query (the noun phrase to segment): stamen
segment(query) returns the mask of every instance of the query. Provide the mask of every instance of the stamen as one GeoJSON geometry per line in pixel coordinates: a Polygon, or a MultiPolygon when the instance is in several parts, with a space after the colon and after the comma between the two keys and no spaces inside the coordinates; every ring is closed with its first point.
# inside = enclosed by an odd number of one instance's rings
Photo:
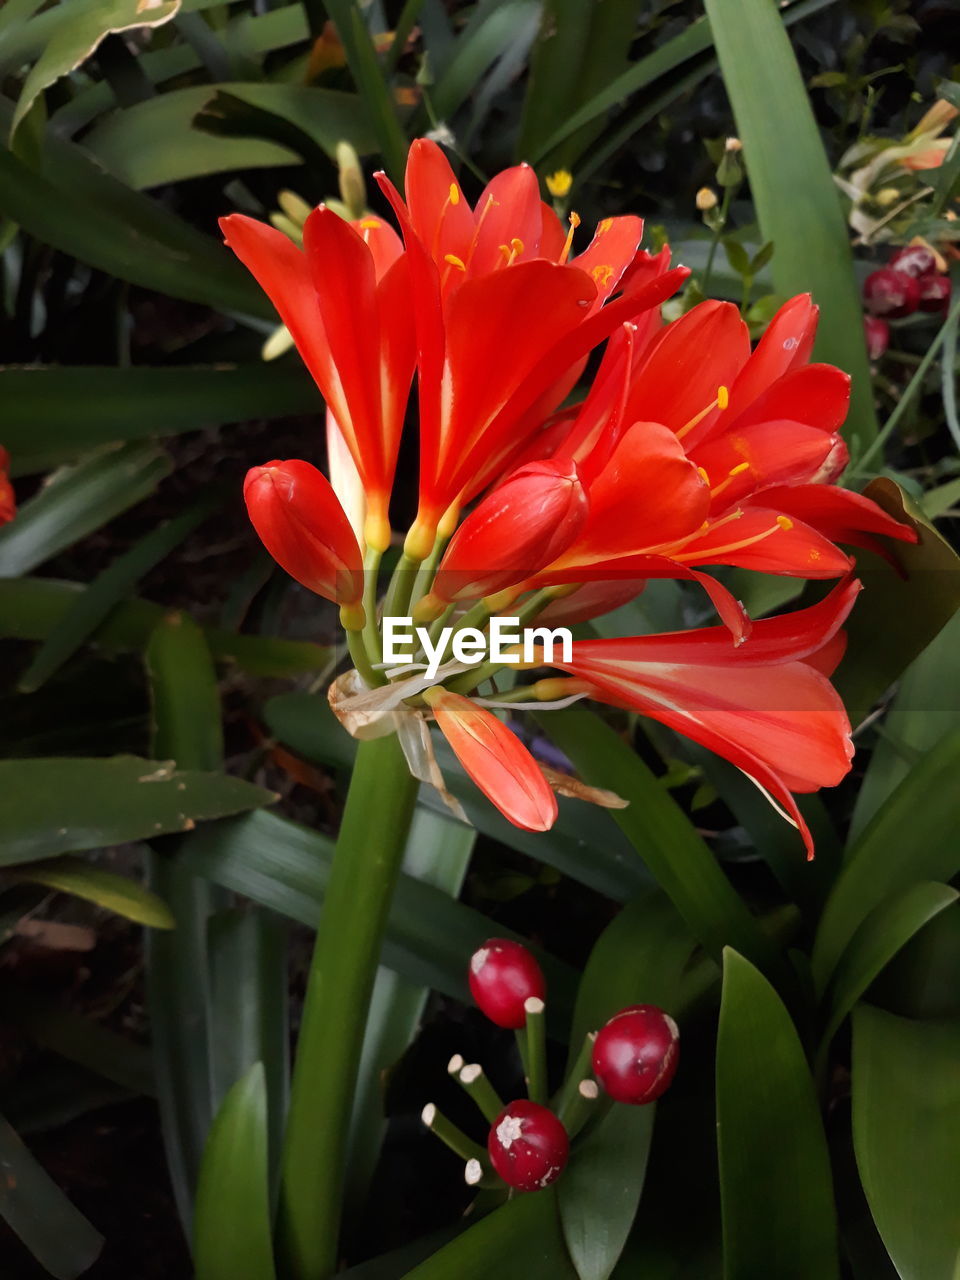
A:
{"type": "Polygon", "coordinates": [[[462,271],[466,271],[466,267],[463,261],[457,256],[449,252],[448,254],[444,255],[444,261],[462,271]]]}
{"type": "Polygon", "coordinates": [[[361,229],[379,229],[382,225],[380,218],[366,218],[361,220],[360,225],[361,229]]]}
{"type": "Polygon", "coordinates": [[[779,527],[785,531],[793,530],[794,522],[788,517],[782,514],[777,516],[777,523],[779,527]]]}
{"type": "Polygon", "coordinates": [[[704,483],[709,487],[711,483],[709,475],[706,469],[701,466],[698,466],[697,471],[704,483]]]}
{"type": "Polygon", "coordinates": [[[505,266],[512,265],[516,258],[524,252],[524,242],[518,238],[514,237],[509,244],[502,244],[498,246],[501,253],[503,253],[506,259],[505,266]]]}
{"type": "Polygon", "coordinates": [[[581,223],[581,218],[575,211],[571,211],[568,218],[569,224],[569,228],[564,245],[559,258],[559,264],[562,265],[566,263],[569,257],[572,247],[574,234],[576,229],[581,223]]]}
{"type": "Polygon", "coordinates": [[[459,188],[456,183],[451,183],[449,190],[449,203],[454,206],[458,205],[461,197],[461,194],[459,188]]]}
{"type": "MultiPolygon", "coordinates": [[[[709,553],[711,558],[721,555],[725,555],[731,552],[738,551],[756,544],[764,540],[781,529],[792,528],[792,523],[785,516],[778,516],[774,524],[767,529],[750,537],[719,547],[711,547],[709,553]],[[781,524],[785,519],[788,524],[781,524]]],[[[683,555],[678,555],[676,559],[683,559],[683,555]]],[[[692,558],[696,557],[697,553],[693,552],[692,558]]]]}
{"type": "Polygon", "coordinates": [[[726,477],[721,483],[711,490],[711,497],[717,497],[729,486],[735,477],[749,470],[751,466],[750,462],[744,461],[731,469],[726,477]]]}
{"type": "Polygon", "coordinates": [[[696,415],[677,431],[677,440],[681,439],[716,408],[725,409],[729,402],[729,395],[726,387],[720,385],[716,398],[706,407],[696,415]]]}
{"type": "Polygon", "coordinates": [[[729,477],[733,477],[743,473],[745,471],[750,469],[750,462],[744,461],[731,469],[729,473],[729,477]]]}

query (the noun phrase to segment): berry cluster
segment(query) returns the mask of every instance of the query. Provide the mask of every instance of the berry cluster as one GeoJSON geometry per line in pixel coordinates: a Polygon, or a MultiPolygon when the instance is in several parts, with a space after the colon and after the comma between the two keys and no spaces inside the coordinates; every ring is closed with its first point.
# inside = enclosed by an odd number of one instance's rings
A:
{"type": "Polygon", "coordinates": [[[589,1034],[565,1084],[548,1107],[543,1026],[545,979],[536,959],[521,943],[493,937],[473,954],[469,968],[469,988],[480,1010],[499,1027],[516,1030],[530,1095],[504,1105],[477,1064],[467,1064],[456,1054],[448,1068],[479,1106],[490,1123],[485,1152],[447,1121],[431,1102],[422,1113],[423,1122],[466,1161],[465,1178],[469,1185],[488,1185],[489,1170],[515,1191],[530,1192],[545,1188],[560,1176],[568,1160],[571,1140],[597,1111],[601,1088],[608,1101],[640,1106],[657,1100],[671,1084],[678,1062],[678,1027],[666,1013],[651,1005],[630,1006],[618,1012],[597,1032],[589,1034]]]}
{"type": "Polygon", "coordinates": [[[927,245],[918,243],[896,250],[891,256],[887,266],[872,272],[864,281],[863,296],[866,310],[865,325],[870,359],[877,360],[887,349],[890,337],[889,320],[904,318],[918,311],[946,315],[951,291],[950,279],[939,269],[936,255],[927,245]]]}

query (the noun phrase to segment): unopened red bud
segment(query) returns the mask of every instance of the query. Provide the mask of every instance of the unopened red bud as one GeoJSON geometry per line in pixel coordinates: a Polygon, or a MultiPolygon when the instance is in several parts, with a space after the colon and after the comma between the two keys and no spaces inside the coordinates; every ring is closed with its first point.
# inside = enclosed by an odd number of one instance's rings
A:
{"type": "Polygon", "coordinates": [[[615,1015],[598,1033],[593,1047],[592,1062],[593,1072],[608,1095],[618,1102],[634,1105],[650,1103],[660,1097],[670,1085],[676,1070],[679,1053],[679,1033],[675,1021],[658,1008],[650,1005],[629,1006],[615,1015]]]}
{"type": "Polygon", "coordinates": [[[526,1025],[525,1001],[531,997],[544,998],[546,990],[545,978],[536,959],[523,945],[508,939],[490,938],[472,955],[469,968],[469,982],[471,993],[479,1008],[492,1021],[503,1028],[518,1029],[526,1025]]]}
{"type": "Polygon", "coordinates": [[[942,275],[931,275],[919,280],[919,309],[924,312],[937,313],[946,313],[949,306],[951,294],[951,283],[949,277],[942,275]]]}
{"type": "Polygon", "coordinates": [[[524,580],[557,558],[577,538],[590,508],[587,494],[574,461],[549,459],[523,465],[485,497],[456,531],[445,553],[431,593],[434,598],[446,602],[492,595],[524,580]]]}
{"type": "Polygon", "coordinates": [[[308,589],[343,606],[358,604],[363,592],[362,556],[353,530],[330,483],[317,468],[302,460],[278,460],[251,469],[244,480],[244,496],[251,521],[266,549],[283,569],[308,589]]]}
{"type": "Polygon", "coordinates": [[[877,361],[888,349],[890,338],[890,328],[887,322],[875,316],[867,315],[864,319],[865,330],[868,354],[871,361],[877,361]]]}
{"type": "Polygon", "coordinates": [[[519,1099],[509,1104],[494,1121],[488,1136],[488,1152],[495,1171],[510,1187],[525,1192],[541,1190],[555,1181],[563,1171],[569,1155],[569,1139],[563,1124],[548,1108],[524,1099],[519,1099]]]}
{"type": "Polygon", "coordinates": [[[919,284],[915,278],[892,268],[884,268],[871,273],[864,283],[863,296],[866,307],[872,314],[886,319],[903,317],[913,313],[917,309],[920,295],[919,284]]]}
{"type": "Polygon", "coordinates": [[[935,255],[931,249],[925,245],[915,244],[900,249],[892,254],[888,265],[900,272],[918,279],[936,271],[937,264],[935,255]]]}

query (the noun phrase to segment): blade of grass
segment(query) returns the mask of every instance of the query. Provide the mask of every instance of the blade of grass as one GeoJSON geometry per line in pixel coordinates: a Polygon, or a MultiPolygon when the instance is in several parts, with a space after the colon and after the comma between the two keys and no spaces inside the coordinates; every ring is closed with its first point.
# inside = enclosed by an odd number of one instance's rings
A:
{"type": "Polygon", "coordinates": [[[762,239],[777,246],[771,265],[775,289],[786,296],[809,291],[822,309],[815,356],[840,366],[852,376],[852,401],[846,427],[847,438],[862,447],[875,438],[877,429],[859,293],[854,273],[848,230],[839,197],[804,83],[778,8],[768,0],[704,0],[720,65],[744,151],[762,239]]]}

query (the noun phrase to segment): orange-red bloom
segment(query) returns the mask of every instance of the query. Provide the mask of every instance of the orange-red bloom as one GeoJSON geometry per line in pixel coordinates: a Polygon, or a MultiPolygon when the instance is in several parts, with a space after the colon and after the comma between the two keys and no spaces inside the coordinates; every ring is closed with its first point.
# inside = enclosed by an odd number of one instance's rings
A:
{"type": "Polygon", "coordinates": [[[250,518],[265,547],[282,568],[303,585],[320,595],[343,606],[357,606],[363,594],[362,556],[353,531],[328,481],[314,466],[302,460],[278,460],[251,469],[244,480],[244,496],[250,518]]]}
{"type": "Polygon", "coordinates": [[[514,825],[529,831],[546,831],[553,825],[558,812],[556,799],[539,766],[510,730],[489,711],[466,698],[435,685],[424,693],[424,698],[435,716],[437,723],[466,772],[478,787],[514,825]]]}
{"type": "Polygon", "coordinates": [[[381,219],[369,216],[352,225],[321,205],[305,220],[303,252],[279,230],[240,214],[220,220],[228,244],[257,279],[274,304],[340,428],[363,483],[367,501],[366,542],[383,551],[389,543],[389,501],[415,358],[413,333],[407,317],[409,284],[407,265],[397,234],[381,219]]]}
{"type": "Polygon", "coordinates": [[[13,519],[16,508],[14,492],[9,477],[9,453],[0,445],[0,526],[13,519]]]}

